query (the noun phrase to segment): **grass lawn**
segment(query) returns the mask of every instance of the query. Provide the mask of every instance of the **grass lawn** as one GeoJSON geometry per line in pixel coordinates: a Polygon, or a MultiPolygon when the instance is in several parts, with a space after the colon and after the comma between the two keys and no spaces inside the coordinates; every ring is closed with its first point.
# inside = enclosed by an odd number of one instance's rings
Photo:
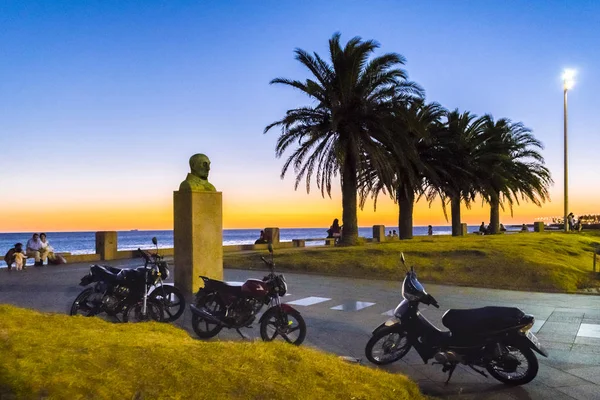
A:
{"type": "MultiPolygon", "coordinates": [[[[507,289],[555,292],[573,292],[600,286],[600,280],[592,274],[593,249],[600,248],[600,234],[592,232],[566,234],[559,232],[535,233],[531,232],[488,236],[471,235],[463,237],[439,236],[423,236],[408,240],[383,243],[371,243],[354,247],[324,247],[274,250],[277,269],[284,271],[377,279],[401,280],[404,276],[404,269],[399,267],[400,252],[404,252],[409,265],[415,265],[420,280],[428,282],[507,289]]],[[[264,268],[258,255],[265,255],[261,252],[229,253],[224,254],[224,267],[235,268],[258,269],[264,268]]]]}
{"type": "Polygon", "coordinates": [[[0,399],[7,399],[282,399],[423,399],[417,385],[404,376],[347,363],[333,356],[309,348],[273,343],[205,342],[193,339],[186,332],[168,324],[151,323],[133,324],[113,324],[100,319],[41,313],[0,304],[0,399]]]}

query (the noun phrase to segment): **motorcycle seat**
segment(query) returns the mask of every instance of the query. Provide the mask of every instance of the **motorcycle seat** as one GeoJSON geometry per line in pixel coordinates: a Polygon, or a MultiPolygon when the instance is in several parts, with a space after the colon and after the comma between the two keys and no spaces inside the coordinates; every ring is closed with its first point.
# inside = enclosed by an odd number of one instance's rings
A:
{"type": "Polygon", "coordinates": [[[91,269],[92,274],[102,280],[110,282],[122,281],[130,279],[134,279],[140,274],[138,273],[143,273],[143,267],[135,268],[126,268],[122,269],[109,266],[93,265],[91,269]]]}
{"type": "Polygon", "coordinates": [[[238,296],[242,295],[242,286],[238,284],[230,284],[226,282],[218,280],[211,279],[206,277],[201,277],[204,281],[207,289],[219,292],[227,293],[238,296]]]}
{"type": "Polygon", "coordinates": [[[442,320],[443,325],[449,329],[452,333],[463,332],[471,334],[485,332],[492,332],[499,331],[520,325],[525,315],[520,309],[512,307],[499,307],[490,306],[482,308],[468,309],[464,310],[460,309],[450,309],[443,315],[442,320]]]}

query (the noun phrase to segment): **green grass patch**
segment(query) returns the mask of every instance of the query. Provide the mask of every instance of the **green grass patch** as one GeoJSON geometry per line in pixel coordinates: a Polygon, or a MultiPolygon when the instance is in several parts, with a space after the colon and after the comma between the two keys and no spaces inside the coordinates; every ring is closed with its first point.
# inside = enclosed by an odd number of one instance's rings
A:
{"type": "MultiPolygon", "coordinates": [[[[600,248],[600,235],[596,233],[565,234],[557,232],[523,233],[488,236],[471,235],[463,237],[440,236],[426,237],[416,237],[411,240],[367,244],[353,247],[324,247],[276,250],[275,261],[278,269],[293,272],[356,277],[371,279],[402,280],[404,276],[404,269],[399,267],[399,252],[404,252],[409,265],[415,265],[420,280],[435,283],[519,290],[527,290],[553,292],[573,292],[600,286],[600,282],[592,272],[593,251],[600,248]]],[[[225,253],[224,266],[232,268],[259,269],[263,267],[259,257],[265,252],[248,252],[244,253],[225,253]]]]}
{"type": "Polygon", "coordinates": [[[0,304],[0,399],[16,399],[281,399],[423,399],[417,385],[404,376],[347,363],[333,356],[309,348],[272,343],[204,342],[193,339],[186,332],[168,324],[149,323],[139,324],[112,324],[97,318],[74,317],[37,312],[0,304]]]}

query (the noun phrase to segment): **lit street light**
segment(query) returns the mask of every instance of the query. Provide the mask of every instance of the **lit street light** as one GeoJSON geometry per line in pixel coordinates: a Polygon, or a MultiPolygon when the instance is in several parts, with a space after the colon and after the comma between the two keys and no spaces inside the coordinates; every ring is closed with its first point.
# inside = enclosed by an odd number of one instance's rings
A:
{"type": "Polygon", "coordinates": [[[573,87],[575,82],[574,80],[576,71],[572,69],[565,69],[563,73],[564,102],[564,228],[565,232],[569,232],[568,215],[569,214],[568,207],[568,151],[567,143],[568,121],[567,91],[573,87]]]}

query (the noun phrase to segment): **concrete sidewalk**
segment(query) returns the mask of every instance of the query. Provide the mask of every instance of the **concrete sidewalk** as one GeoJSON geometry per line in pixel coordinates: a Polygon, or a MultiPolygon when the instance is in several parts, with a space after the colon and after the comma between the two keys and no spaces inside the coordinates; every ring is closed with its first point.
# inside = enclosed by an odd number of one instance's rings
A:
{"type": "MultiPolygon", "coordinates": [[[[402,372],[418,382],[424,393],[445,398],[470,399],[600,399],[600,296],[536,293],[431,285],[425,284],[426,290],[438,299],[441,309],[422,307],[423,314],[440,328],[442,314],[449,308],[469,308],[487,305],[516,306],[536,317],[535,331],[540,340],[550,353],[550,359],[539,356],[540,368],[537,378],[529,384],[515,388],[506,387],[492,378],[486,378],[467,368],[458,368],[448,386],[443,384],[446,378],[439,365],[424,365],[413,349],[403,360],[385,368],[391,372],[402,372]]],[[[362,359],[362,363],[370,365],[364,356],[364,348],[373,328],[385,320],[400,300],[400,282],[390,282],[296,274],[286,274],[290,295],[283,300],[292,304],[305,316],[308,328],[306,344],[330,352],[362,359]]],[[[58,267],[30,268],[25,272],[0,270],[0,302],[47,311],[66,312],[81,289],[78,285],[79,279],[89,271],[88,265],[75,264],[58,267]]],[[[265,273],[260,271],[225,270],[226,280],[240,282],[250,277],[261,278],[265,273]]],[[[216,340],[243,340],[233,331],[223,331],[216,340]]],[[[191,333],[190,313],[186,312],[178,324],[191,333]]],[[[130,266],[140,264],[135,259],[109,263],[116,266],[130,266]]],[[[258,337],[258,328],[245,331],[249,336],[258,337]]]]}

